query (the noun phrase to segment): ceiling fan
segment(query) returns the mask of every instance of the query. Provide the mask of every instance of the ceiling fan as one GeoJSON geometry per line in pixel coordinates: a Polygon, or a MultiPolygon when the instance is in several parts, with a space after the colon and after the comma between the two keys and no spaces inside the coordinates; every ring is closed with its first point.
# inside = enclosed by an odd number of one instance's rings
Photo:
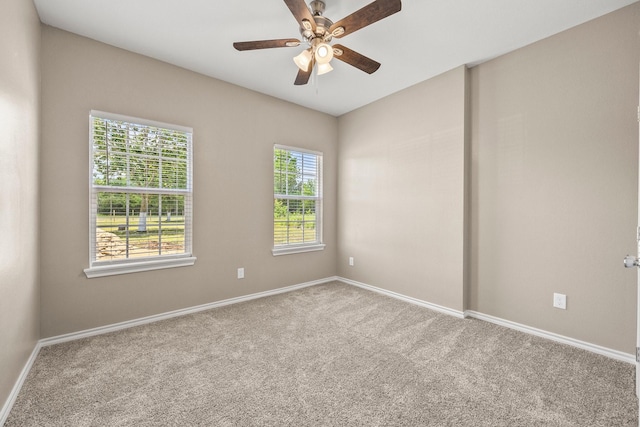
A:
{"type": "MultiPolygon", "coordinates": [[[[401,0],[376,0],[364,7],[335,23],[323,16],[325,8],[325,2],[320,0],[312,0],[307,8],[304,0],[283,0],[299,24],[302,37],[309,47],[293,59],[299,69],[294,85],[303,85],[307,84],[315,65],[319,76],[332,70],[330,61],[334,57],[367,73],[371,74],[377,70],[381,64],[340,44],[329,45],[333,38],[341,38],[391,15],[401,10],[401,0]]],[[[236,42],[232,45],[239,51],[285,47],[298,47],[302,42],[297,39],[273,39],[256,41],[236,42]]]]}

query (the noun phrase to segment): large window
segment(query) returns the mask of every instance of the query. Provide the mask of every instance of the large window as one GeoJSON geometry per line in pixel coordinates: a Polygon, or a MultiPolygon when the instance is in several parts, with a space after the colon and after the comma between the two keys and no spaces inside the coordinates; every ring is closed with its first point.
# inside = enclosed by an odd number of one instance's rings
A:
{"type": "Polygon", "coordinates": [[[277,255],[318,250],[322,250],[325,246],[322,242],[322,153],[276,145],[274,151],[274,241],[273,254],[277,255]]]}
{"type": "Polygon", "coordinates": [[[90,117],[90,268],[84,272],[91,277],[189,265],[195,261],[191,253],[192,215],[192,129],[96,111],[92,111],[90,117]]]}

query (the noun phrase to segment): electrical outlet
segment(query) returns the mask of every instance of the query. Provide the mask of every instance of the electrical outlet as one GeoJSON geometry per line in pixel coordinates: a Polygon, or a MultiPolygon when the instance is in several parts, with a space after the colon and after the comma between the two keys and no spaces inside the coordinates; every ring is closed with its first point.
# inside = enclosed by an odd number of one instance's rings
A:
{"type": "Polygon", "coordinates": [[[245,271],[244,273],[244,268],[238,268],[237,271],[237,278],[240,279],[244,279],[245,271]]]}
{"type": "Polygon", "coordinates": [[[556,308],[562,309],[566,309],[566,295],[557,293],[554,293],[553,300],[553,306],[556,308]]]}
{"type": "Polygon", "coordinates": [[[349,257],[349,266],[354,266],[354,257],[349,257]]]}

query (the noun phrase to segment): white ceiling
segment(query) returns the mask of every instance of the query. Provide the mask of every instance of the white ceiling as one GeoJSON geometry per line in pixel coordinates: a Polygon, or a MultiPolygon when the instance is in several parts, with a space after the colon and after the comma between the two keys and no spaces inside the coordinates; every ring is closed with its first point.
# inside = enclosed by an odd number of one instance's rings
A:
{"type": "MultiPolygon", "coordinates": [[[[474,65],[547,37],[630,4],[639,0],[403,0],[400,12],[340,39],[339,43],[383,64],[376,73],[369,75],[338,60],[331,61],[335,71],[312,79],[307,86],[293,86],[298,69],[291,59],[305,47],[269,49],[239,52],[232,47],[232,42],[284,38],[300,38],[297,23],[283,0],[34,0],[36,7],[43,23],[160,60],[294,103],[337,116],[464,64],[474,65]]],[[[325,16],[336,22],[374,0],[326,0],[325,16]]]]}

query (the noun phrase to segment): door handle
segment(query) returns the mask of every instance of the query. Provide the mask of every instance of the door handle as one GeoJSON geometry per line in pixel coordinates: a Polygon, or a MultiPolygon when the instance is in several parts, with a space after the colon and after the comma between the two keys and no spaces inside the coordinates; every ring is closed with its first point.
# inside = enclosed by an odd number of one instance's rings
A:
{"type": "Polygon", "coordinates": [[[636,257],[629,255],[627,255],[624,259],[624,264],[625,268],[629,268],[638,267],[640,266],[640,260],[636,257]]]}

